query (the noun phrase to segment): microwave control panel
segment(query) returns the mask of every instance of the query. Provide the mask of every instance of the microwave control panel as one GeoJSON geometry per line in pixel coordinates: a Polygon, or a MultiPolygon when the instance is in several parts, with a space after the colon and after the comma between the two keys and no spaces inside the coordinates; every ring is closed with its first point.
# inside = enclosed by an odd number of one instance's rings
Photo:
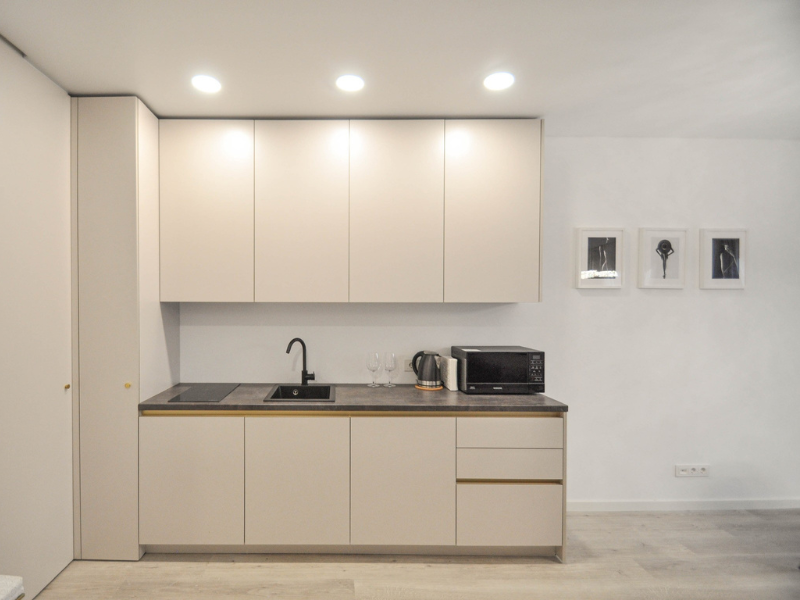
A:
{"type": "Polygon", "coordinates": [[[544,384],[544,353],[531,353],[529,356],[529,382],[536,384],[544,384]]]}

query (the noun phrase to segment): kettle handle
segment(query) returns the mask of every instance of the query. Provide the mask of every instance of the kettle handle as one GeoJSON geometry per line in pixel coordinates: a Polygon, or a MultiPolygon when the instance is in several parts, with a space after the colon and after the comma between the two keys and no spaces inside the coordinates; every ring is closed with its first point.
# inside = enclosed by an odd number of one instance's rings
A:
{"type": "Polygon", "coordinates": [[[411,361],[411,365],[413,370],[415,374],[418,374],[418,371],[417,362],[420,357],[424,355],[424,351],[417,352],[414,356],[411,361]]]}

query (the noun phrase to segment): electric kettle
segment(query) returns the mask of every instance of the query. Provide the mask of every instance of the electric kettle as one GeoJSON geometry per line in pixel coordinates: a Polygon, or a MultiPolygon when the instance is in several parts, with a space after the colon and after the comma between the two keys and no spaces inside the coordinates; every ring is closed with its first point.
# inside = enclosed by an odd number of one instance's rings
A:
{"type": "Polygon", "coordinates": [[[414,372],[417,376],[417,381],[416,388],[422,390],[429,390],[433,391],[442,389],[441,375],[439,366],[441,358],[438,353],[430,351],[420,351],[412,357],[411,365],[414,372]]]}

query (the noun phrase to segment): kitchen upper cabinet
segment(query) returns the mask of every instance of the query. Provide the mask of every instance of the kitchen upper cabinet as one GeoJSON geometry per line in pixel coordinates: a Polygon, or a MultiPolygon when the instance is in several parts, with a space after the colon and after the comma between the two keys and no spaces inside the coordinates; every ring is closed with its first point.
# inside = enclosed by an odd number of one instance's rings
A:
{"type": "Polygon", "coordinates": [[[350,302],[443,302],[444,186],[444,120],[352,120],[350,128],[350,302]]]}
{"type": "Polygon", "coordinates": [[[351,543],[355,545],[454,545],[456,520],[455,417],[352,417],[351,425],[351,543]]]}
{"type": "Polygon", "coordinates": [[[144,545],[220,544],[244,544],[244,476],[244,417],[189,417],[139,417],[139,542],[144,545]]]}
{"type": "Polygon", "coordinates": [[[293,121],[161,120],[160,127],[161,253],[161,301],[358,302],[538,302],[540,285],[541,121],[532,119],[430,120],[297,120],[293,121]]]}
{"type": "Polygon", "coordinates": [[[267,545],[347,545],[350,541],[350,417],[312,417],[298,416],[294,417],[246,417],[245,543],[267,545]]]}
{"type": "Polygon", "coordinates": [[[254,293],[254,122],[229,120],[160,120],[161,301],[253,302],[254,293]]]}
{"type": "Polygon", "coordinates": [[[261,302],[348,302],[349,202],[349,122],[320,120],[287,121],[255,121],[255,301],[261,302]]]}
{"type": "Polygon", "coordinates": [[[541,120],[495,119],[489,120],[446,120],[444,301],[449,302],[539,302],[540,236],[541,120]]]}

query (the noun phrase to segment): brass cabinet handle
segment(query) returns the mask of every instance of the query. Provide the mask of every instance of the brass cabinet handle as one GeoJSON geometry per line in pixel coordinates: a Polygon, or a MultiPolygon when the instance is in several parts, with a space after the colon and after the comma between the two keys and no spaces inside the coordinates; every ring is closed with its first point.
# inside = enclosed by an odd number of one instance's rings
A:
{"type": "Polygon", "coordinates": [[[69,390],[71,386],[70,384],[66,384],[64,387],[65,390],[69,390]]]}
{"type": "Polygon", "coordinates": [[[131,383],[127,382],[124,385],[125,388],[127,389],[131,388],[131,383]]]}

